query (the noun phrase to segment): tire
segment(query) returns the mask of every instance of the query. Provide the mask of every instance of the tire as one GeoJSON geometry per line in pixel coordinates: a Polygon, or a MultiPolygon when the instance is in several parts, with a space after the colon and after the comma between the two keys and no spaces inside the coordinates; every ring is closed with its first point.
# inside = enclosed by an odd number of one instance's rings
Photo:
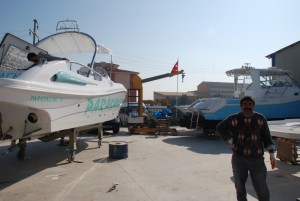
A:
{"type": "Polygon", "coordinates": [[[118,134],[120,130],[120,125],[114,125],[112,129],[113,133],[114,134],[118,134]]]}

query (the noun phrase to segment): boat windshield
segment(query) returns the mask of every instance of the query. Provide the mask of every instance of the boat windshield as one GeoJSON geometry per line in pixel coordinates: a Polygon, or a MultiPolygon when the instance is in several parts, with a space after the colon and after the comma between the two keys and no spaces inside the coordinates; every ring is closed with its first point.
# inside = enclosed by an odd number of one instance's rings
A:
{"type": "Polygon", "coordinates": [[[275,75],[273,76],[272,77],[272,86],[275,87],[279,87],[294,86],[292,85],[296,84],[294,80],[290,77],[287,75],[277,76],[279,75],[275,75]]]}
{"type": "Polygon", "coordinates": [[[102,80],[102,77],[106,77],[109,78],[109,77],[106,71],[103,69],[97,68],[99,69],[94,70],[89,67],[77,62],[73,62],[73,61],[71,62],[67,62],[67,63],[69,66],[70,70],[86,77],[91,77],[96,80],[102,80]]]}
{"type": "MultiPolygon", "coordinates": [[[[260,87],[263,88],[278,87],[282,87],[293,86],[293,80],[289,77],[285,75],[267,75],[263,76],[260,76],[260,87]]],[[[244,85],[247,86],[246,89],[252,89],[252,82],[248,82],[248,85],[244,85]]]]}
{"type": "Polygon", "coordinates": [[[263,88],[267,88],[272,86],[272,76],[260,76],[260,86],[263,88]]]}

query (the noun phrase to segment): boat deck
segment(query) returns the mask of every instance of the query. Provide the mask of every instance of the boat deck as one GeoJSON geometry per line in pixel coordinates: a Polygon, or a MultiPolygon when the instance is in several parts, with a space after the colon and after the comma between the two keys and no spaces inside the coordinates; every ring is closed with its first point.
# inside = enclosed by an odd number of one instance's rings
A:
{"type": "Polygon", "coordinates": [[[300,119],[286,119],[288,120],[278,121],[269,121],[269,127],[272,134],[272,136],[274,136],[289,139],[300,140],[300,119]]]}
{"type": "Polygon", "coordinates": [[[269,126],[272,136],[278,137],[277,138],[277,156],[280,160],[288,162],[294,164],[300,164],[300,119],[286,119],[288,120],[276,121],[271,121],[269,122],[269,126]]]}

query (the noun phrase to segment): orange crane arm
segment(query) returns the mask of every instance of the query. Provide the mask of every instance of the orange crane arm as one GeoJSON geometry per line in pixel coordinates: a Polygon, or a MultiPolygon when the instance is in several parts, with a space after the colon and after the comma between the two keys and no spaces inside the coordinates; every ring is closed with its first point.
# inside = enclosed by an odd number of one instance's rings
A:
{"type": "Polygon", "coordinates": [[[138,97],[138,116],[141,117],[142,115],[143,106],[142,108],[143,96],[143,88],[142,83],[144,83],[160,79],[168,77],[173,77],[171,76],[182,74],[184,75],[184,70],[180,70],[182,71],[177,71],[172,73],[168,73],[152,77],[144,79],[142,79],[137,75],[135,75],[133,76],[132,85],[134,89],[138,89],[140,92],[139,96],[138,97]]]}
{"type": "Polygon", "coordinates": [[[144,83],[160,79],[168,77],[171,77],[175,75],[183,74],[184,72],[184,70],[180,70],[182,71],[177,71],[172,73],[168,73],[152,77],[144,79],[142,79],[142,83],[144,83]]]}

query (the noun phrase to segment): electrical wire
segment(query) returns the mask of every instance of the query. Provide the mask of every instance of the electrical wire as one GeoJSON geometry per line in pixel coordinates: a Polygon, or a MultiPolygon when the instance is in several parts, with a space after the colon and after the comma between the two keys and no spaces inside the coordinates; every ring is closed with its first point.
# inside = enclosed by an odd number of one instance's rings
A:
{"type": "MultiPolygon", "coordinates": [[[[168,62],[150,58],[141,57],[124,53],[118,52],[114,52],[113,59],[113,63],[124,65],[131,66],[131,68],[136,68],[140,70],[138,71],[144,70],[142,71],[150,70],[148,71],[158,70],[162,71],[171,70],[175,62],[173,63],[168,62]]],[[[198,67],[182,65],[178,65],[180,66],[184,66],[181,68],[184,69],[186,73],[193,74],[208,74],[212,73],[218,75],[224,75],[224,68],[213,67],[198,67]]],[[[28,29],[23,29],[21,30],[16,30],[9,32],[12,33],[22,33],[26,32],[26,34],[21,34],[23,35],[18,34],[17,37],[19,37],[23,39],[30,39],[30,37],[28,33],[28,29]]],[[[46,34],[46,35],[50,35],[51,34],[48,30],[39,29],[39,31],[46,34]]],[[[0,32],[0,36],[2,33],[3,35],[7,32],[0,32]]],[[[96,55],[96,59],[101,57],[97,56],[96,55]]]]}

